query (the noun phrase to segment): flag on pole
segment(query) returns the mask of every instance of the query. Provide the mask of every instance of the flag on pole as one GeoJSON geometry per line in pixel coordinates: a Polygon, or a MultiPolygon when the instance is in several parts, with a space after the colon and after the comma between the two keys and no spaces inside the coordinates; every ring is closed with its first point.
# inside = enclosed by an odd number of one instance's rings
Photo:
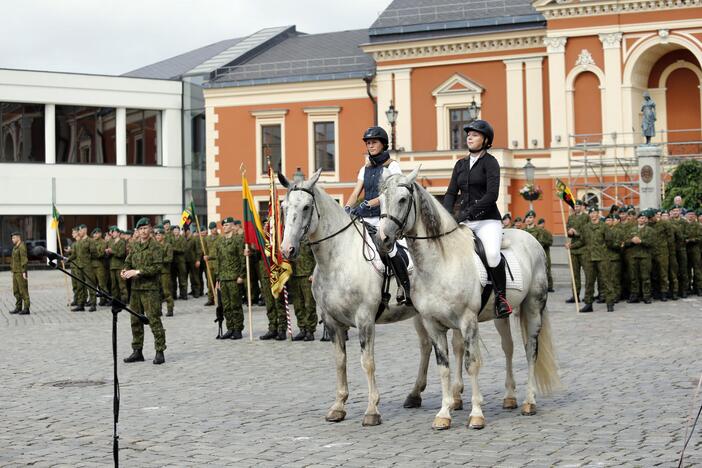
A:
{"type": "Polygon", "coordinates": [[[181,217],[181,223],[180,223],[182,228],[185,228],[191,224],[193,218],[194,212],[194,205],[193,201],[191,201],[190,206],[183,211],[181,217]]]}
{"type": "Polygon", "coordinates": [[[52,219],[50,225],[52,230],[57,230],[59,226],[59,221],[60,215],[56,207],[52,203],[52,219]]]}
{"type": "Polygon", "coordinates": [[[557,179],[556,188],[558,193],[558,197],[560,198],[573,209],[575,208],[575,204],[573,195],[571,191],[565,183],[561,179],[557,179]]]}
{"type": "Polygon", "coordinates": [[[283,290],[285,284],[292,275],[292,267],[288,261],[284,260],[280,248],[282,236],[282,229],[280,215],[280,208],[275,180],[275,176],[269,160],[268,168],[268,172],[270,183],[270,191],[268,225],[268,239],[267,252],[271,262],[270,269],[271,291],[274,297],[278,297],[283,290]]]}
{"type": "Polygon", "coordinates": [[[267,271],[270,271],[270,264],[269,260],[264,253],[266,252],[266,245],[264,231],[257,211],[255,205],[245,174],[242,172],[243,219],[245,243],[253,245],[258,251],[262,253],[263,260],[267,271]]]}

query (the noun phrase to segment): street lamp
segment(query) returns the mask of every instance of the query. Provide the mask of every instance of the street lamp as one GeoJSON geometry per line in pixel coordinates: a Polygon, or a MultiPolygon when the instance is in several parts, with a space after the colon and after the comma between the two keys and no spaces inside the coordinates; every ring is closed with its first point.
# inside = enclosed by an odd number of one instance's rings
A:
{"type": "Polygon", "coordinates": [[[387,111],[385,112],[387,119],[391,126],[391,137],[392,141],[391,146],[391,150],[394,151],[396,150],[396,134],[395,129],[398,112],[395,108],[393,102],[391,101],[390,105],[387,111]]]}
{"type": "Polygon", "coordinates": [[[301,167],[297,167],[295,172],[293,175],[293,182],[297,184],[298,183],[304,182],[305,178],[304,174],[301,169],[301,167]]]}
{"type": "MultiPolygon", "coordinates": [[[[527,184],[533,191],[535,176],[535,166],[531,162],[531,158],[527,158],[527,161],[523,168],[526,180],[527,180],[527,184]]],[[[529,201],[529,206],[530,210],[533,210],[533,201],[530,196],[529,201]]]]}
{"type": "Polygon", "coordinates": [[[469,115],[471,122],[477,119],[478,119],[481,108],[481,107],[476,104],[474,97],[469,105],[468,109],[469,115]]]}

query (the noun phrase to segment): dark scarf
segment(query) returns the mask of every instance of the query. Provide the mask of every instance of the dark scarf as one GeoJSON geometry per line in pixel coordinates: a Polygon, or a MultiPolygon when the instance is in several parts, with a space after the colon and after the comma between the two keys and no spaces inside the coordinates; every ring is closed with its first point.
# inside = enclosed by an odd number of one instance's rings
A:
{"type": "Polygon", "coordinates": [[[375,167],[383,165],[386,161],[390,159],[390,155],[387,151],[383,151],[383,152],[375,156],[369,155],[369,159],[372,165],[375,167]]]}

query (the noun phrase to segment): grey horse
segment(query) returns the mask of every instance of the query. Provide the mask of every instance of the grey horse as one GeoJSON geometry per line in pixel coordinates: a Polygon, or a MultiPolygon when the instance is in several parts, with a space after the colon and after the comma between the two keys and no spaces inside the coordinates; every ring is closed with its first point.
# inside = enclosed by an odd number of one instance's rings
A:
{"type": "MultiPolygon", "coordinates": [[[[446,332],[448,328],[462,330],[465,343],[464,363],[472,385],[472,408],[468,422],[469,428],[482,429],[486,423],[481,407],[483,400],[478,384],[478,374],[481,363],[478,329],[478,322],[494,319],[494,309],[492,297],[484,309],[480,310],[482,290],[473,256],[474,244],[472,231],[466,227],[459,227],[454,219],[435,198],[415,182],[419,168],[407,176],[400,174],[389,176],[382,184],[380,197],[381,219],[379,234],[385,248],[391,246],[397,238],[406,237],[415,266],[411,298],[424,323],[433,344],[442,384],[442,406],[433,423],[434,429],[448,429],[451,424],[452,397],[449,391],[450,376],[446,332]]],[[[533,236],[523,231],[510,229],[504,231],[504,238],[514,250],[520,266],[524,284],[522,291],[508,289],[508,300],[519,314],[528,365],[526,398],[522,406],[522,414],[531,415],[536,413],[535,389],[546,395],[560,384],[546,305],[547,297],[547,285],[545,252],[533,236]]],[[[515,407],[514,380],[511,374],[512,349],[506,349],[503,339],[503,348],[507,357],[507,393],[503,406],[507,404],[509,398],[514,399],[515,407]]],[[[509,320],[496,320],[498,329],[509,320]]]]}
{"type": "MultiPolygon", "coordinates": [[[[363,419],[363,426],[380,425],[379,396],[375,378],[374,348],[375,324],[385,324],[413,318],[420,345],[420,365],[415,385],[405,401],[404,407],[417,407],[421,405],[421,393],[425,388],[431,345],[428,335],[415,309],[390,301],[389,307],[375,320],[381,300],[382,278],[363,257],[364,241],[358,231],[362,229],[359,223],[352,221],[339,204],[321,188],[316,185],[322,170],[318,170],[308,181],[292,184],[282,174],[278,175],[281,184],[288,189],[283,205],[285,217],[284,235],[281,247],[284,257],[294,259],[298,254],[301,240],[307,235],[317,263],[313,276],[312,290],[322,318],[331,332],[336,357],[337,385],[335,401],[326,416],[326,420],[332,422],[342,421],[346,415],[345,405],[349,395],[347,377],[345,332],[350,327],[357,327],[362,354],[361,363],[367,376],[369,396],[368,406],[363,419]]],[[[452,389],[452,407],[456,409],[461,407],[462,380],[459,371],[452,389]]],[[[463,354],[463,340],[460,333],[454,332],[453,346],[457,364],[460,370],[463,354]]],[[[393,284],[393,297],[397,286],[393,284]]]]}

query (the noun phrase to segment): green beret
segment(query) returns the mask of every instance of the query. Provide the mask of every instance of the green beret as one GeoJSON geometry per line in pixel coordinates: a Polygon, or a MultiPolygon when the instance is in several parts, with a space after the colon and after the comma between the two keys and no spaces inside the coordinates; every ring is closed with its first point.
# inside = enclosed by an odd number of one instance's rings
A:
{"type": "Polygon", "coordinates": [[[530,217],[530,216],[535,218],[536,214],[534,210],[530,210],[525,214],[525,218],[530,217]]]}
{"type": "Polygon", "coordinates": [[[164,229],[163,224],[156,224],[158,225],[154,226],[154,229],[164,229]]]}
{"type": "Polygon", "coordinates": [[[93,235],[97,233],[102,233],[102,231],[100,227],[96,227],[92,230],[91,235],[93,235]]]}
{"type": "Polygon", "coordinates": [[[148,226],[152,223],[150,223],[150,219],[147,217],[141,217],[137,222],[135,226],[136,229],[138,229],[143,226],[148,226]]]}
{"type": "Polygon", "coordinates": [[[637,214],[635,209],[633,208],[629,208],[627,212],[628,216],[629,215],[635,216],[637,214]]]}
{"type": "Polygon", "coordinates": [[[545,224],[545,219],[543,218],[539,218],[537,224],[545,224]]]}
{"type": "Polygon", "coordinates": [[[620,209],[620,207],[615,204],[610,207],[610,213],[615,213],[619,211],[620,209]]]}
{"type": "MultiPolygon", "coordinates": [[[[225,224],[234,223],[234,218],[232,217],[226,217],[222,222],[222,224],[225,224]]],[[[210,227],[212,230],[213,226],[211,226],[215,223],[210,223],[210,227]]]]}
{"type": "Polygon", "coordinates": [[[656,210],[654,209],[647,209],[649,210],[645,210],[646,214],[646,215],[650,220],[650,218],[654,218],[656,215],[656,210]]]}
{"type": "Polygon", "coordinates": [[[126,229],[123,233],[131,236],[132,234],[133,236],[133,230],[129,229],[126,229]]]}
{"type": "Polygon", "coordinates": [[[178,226],[177,224],[173,226],[172,229],[173,230],[177,230],[175,229],[179,230],[181,229],[179,225],[178,226]]]}
{"type": "Polygon", "coordinates": [[[154,228],[154,232],[155,234],[159,234],[163,235],[165,232],[163,227],[159,225],[160,226],[158,226],[154,228]]]}
{"type": "Polygon", "coordinates": [[[702,209],[697,209],[699,210],[696,210],[695,214],[698,216],[702,215],[702,209]]]}
{"type": "Polygon", "coordinates": [[[72,232],[75,232],[80,230],[80,226],[75,226],[72,228],[72,232]]]}
{"type": "Polygon", "coordinates": [[[579,200],[576,200],[575,204],[578,205],[584,205],[584,202],[582,200],[578,199],[579,200]]]}
{"type": "Polygon", "coordinates": [[[161,224],[163,225],[167,224],[171,224],[171,221],[168,219],[164,219],[161,224]]]}
{"type": "Polygon", "coordinates": [[[21,237],[21,233],[17,231],[15,231],[11,233],[11,237],[13,236],[17,236],[21,237]]]}
{"type": "Polygon", "coordinates": [[[87,229],[87,226],[84,224],[79,224],[78,227],[78,229],[85,229],[83,228],[87,229]]]}
{"type": "Polygon", "coordinates": [[[236,225],[240,225],[243,223],[240,220],[236,219],[234,221],[235,226],[236,225]]]}
{"type": "Polygon", "coordinates": [[[208,233],[208,229],[207,228],[203,226],[202,228],[201,226],[200,233],[208,234],[206,233],[208,233]]]}
{"type": "Polygon", "coordinates": [[[597,212],[599,212],[599,208],[595,206],[592,206],[588,208],[588,213],[597,212]]]}
{"type": "Polygon", "coordinates": [[[515,219],[514,217],[514,222],[521,222],[522,220],[522,218],[518,216],[515,219]]]}
{"type": "MultiPolygon", "coordinates": [[[[209,223],[209,229],[216,229],[217,227],[217,223],[213,221],[209,223]]],[[[222,222],[226,222],[226,219],[230,219],[228,218],[227,218],[222,222]]]]}
{"type": "Polygon", "coordinates": [[[618,220],[620,220],[621,219],[619,214],[615,213],[611,215],[613,219],[618,220]]]}
{"type": "Polygon", "coordinates": [[[120,230],[118,226],[114,225],[109,227],[108,232],[118,231],[119,232],[120,230]]]}

